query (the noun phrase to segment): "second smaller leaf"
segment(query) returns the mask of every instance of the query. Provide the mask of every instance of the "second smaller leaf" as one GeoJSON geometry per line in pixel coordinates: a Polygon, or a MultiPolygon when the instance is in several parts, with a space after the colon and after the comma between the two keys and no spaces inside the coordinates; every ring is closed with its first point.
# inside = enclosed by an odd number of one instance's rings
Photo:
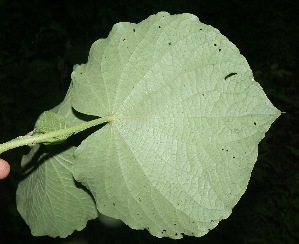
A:
{"type": "MultiPolygon", "coordinates": [[[[67,124],[65,118],[62,117],[58,115],[51,111],[46,111],[41,114],[36,123],[33,135],[43,134],[49,132],[67,128],[67,124]]],[[[60,143],[64,141],[68,138],[68,135],[63,135],[56,138],[51,138],[46,142],[44,144],[60,143]]]]}

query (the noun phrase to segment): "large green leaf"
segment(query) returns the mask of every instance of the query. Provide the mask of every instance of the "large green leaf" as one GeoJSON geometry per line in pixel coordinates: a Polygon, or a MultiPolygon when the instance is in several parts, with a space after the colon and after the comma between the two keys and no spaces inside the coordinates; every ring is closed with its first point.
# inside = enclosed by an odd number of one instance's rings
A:
{"type": "MultiPolygon", "coordinates": [[[[75,182],[72,175],[72,167],[76,161],[73,155],[76,147],[68,147],[62,144],[58,147],[52,147],[45,149],[36,144],[28,155],[24,156],[22,160],[22,166],[25,170],[26,177],[20,182],[17,191],[17,207],[19,212],[31,229],[32,234],[36,236],[44,235],[65,237],[70,234],[75,230],[80,230],[84,228],[88,220],[97,217],[97,211],[92,197],[83,189],[78,187],[75,182]]],[[[40,132],[47,132],[63,128],[68,124],[72,125],[83,122],[76,117],[72,111],[70,103],[70,91],[63,102],[53,110],[56,114],[50,111],[43,114],[36,123],[36,130],[40,132]]]]}
{"type": "Polygon", "coordinates": [[[105,215],[122,220],[133,229],[148,229],[151,234],[160,237],[182,238],[182,234],[197,236],[202,236],[212,229],[223,219],[227,218],[246,189],[253,166],[257,159],[258,144],[280,112],[270,103],[259,84],[254,81],[252,72],[246,60],[232,43],[216,29],[200,22],[197,17],[190,14],[173,15],[163,12],[152,16],[138,24],[126,23],[119,23],[114,26],[107,39],[100,39],[93,44],[90,51],[88,63],[78,66],[72,74],[75,91],[72,98],[72,104],[79,112],[103,117],[111,116],[115,119],[88,137],[78,148],[74,154],[85,164],[76,164],[74,171],[74,178],[83,183],[92,193],[95,198],[98,210],[105,215]]]}

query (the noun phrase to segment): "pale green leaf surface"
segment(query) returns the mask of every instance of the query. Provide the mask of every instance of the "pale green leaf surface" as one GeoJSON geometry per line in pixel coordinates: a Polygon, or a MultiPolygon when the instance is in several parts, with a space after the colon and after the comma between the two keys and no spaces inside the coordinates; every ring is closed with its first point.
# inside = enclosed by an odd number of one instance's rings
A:
{"type": "Polygon", "coordinates": [[[55,112],[58,116],[62,116],[66,121],[66,123],[70,126],[77,125],[82,123],[86,121],[82,120],[75,115],[71,105],[71,99],[73,91],[73,84],[71,83],[68,90],[64,100],[57,106],[52,109],[52,112],[55,112]]]}
{"type": "Polygon", "coordinates": [[[249,65],[238,49],[214,28],[198,21],[197,17],[190,14],[172,15],[164,12],[150,17],[139,24],[119,23],[114,26],[107,39],[98,40],[91,47],[88,63],[76,67],[72,74],[74,85],[72,104],[79,112],[102,117],[111,115],[115,119],[84,140],[75,152],[75,156],[85,164],[75,164],[74,173],[75,179],[83,183],[92,193],[95,198],[98,210],[105,215],[122,220],[133,229],[148,229],[151,234],[160,237],[182,238],[182,234],[197,236],[202,236],[212,229],[223,219],[227,218],[246,189],[257,155],[258,144],[272,123],[281,114],[267,98],[259,84],[255,82],[249,65]]]}
{"type": "MultiPolygon", "coordinates": [[[[46,153],[38,145],[33,147],[29,154],[23,157],[22,162],[22,167],[26,169],[27,176],[20,182],[17,191],[17,208],[19,212],[29,226],[33,235],[37,236],[46,235],[53,237],[65,237],[69,235],[75,230],[81,230],[86,226],[86,222],[97,217],[97,211],[92,197],[84,190],[77,187],[72,175],[72,169],[73,165],[76,161],[73,155],[75,148],[73,147],[60,152],[46,153]],[[34,163],[35,169],[30,167],[30,163],[34,163]]],[[[70,89],[68,94],[63,102],[52,110],[56,112],[58,117],[64,116],[61,123],[57,123],[56,116],[49,113],[51,119],[42,124],[43,118],[39,123],[38,128],[44,128],[45,132],[49,129],[54,129],[65,123],[72,124],[77,124],[81,121],[74,114],[71,109],[70,100],[70,89]]]]}
{"type": "Polygon", "coordinates": [[[29,161],[35,156],[35,163],[42,164],[20,183],[17,190],[17,209],[28,225],[30,226],[31,232],[34,236],[48,235],[52,237],[65,237],[69,235],[75,230],[81,230],[85,227],[88,220],[97,217],[97,211],[91,197],[84,190],[77,187],[72,176],[72,168],[74,160],[73,155],[74,147],[55,155],[42,153],[38,153],[39,146],[36,146],[28,155],[23,157],[23,161],[29,161]]]}
{"type": "MultiPolygon", "coordinates": [[[[43,134],[45,133],[54,131],[67,128],[68,126],[66,122],[65,118],[62,117],[51,111],[44,111],[39,117],[35,125],[35,127],[33,135],[43,134]]],[[[57,143],[65,141],[68,137],[68,135],[64,135],[57,138],[51,138],[47,140],[47,142],[42,143],[44,144],[50,144],[54,142],[57,143]]]]}
{"type": "Polygon", "coordinates": [[[46,111],[42,113],[38,119],[35,125],[36,133],[45,133],[57,130],[66,128],[67,126],[66,122],[64,118],[51,111],[46,111]]]}

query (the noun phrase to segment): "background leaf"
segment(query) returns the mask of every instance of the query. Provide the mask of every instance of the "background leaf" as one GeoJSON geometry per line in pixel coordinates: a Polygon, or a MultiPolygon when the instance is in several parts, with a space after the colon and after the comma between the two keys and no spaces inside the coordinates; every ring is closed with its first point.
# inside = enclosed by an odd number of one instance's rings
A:
{"type": "Polygon", "coordinates": [[[122,220],[133,229],[148,229],[151,234],[160,237],[182,238],[182,234],[197,236],[202,236],[215,227],[220,220],[227,218],[246,189],[253,166],[257,158],[257,146],[274,120],[281,114],[270,102],[259,85],[255,82],[249,65],[238,49],[214,28],[201,23],[194,15],[186,14],[172,16],[164,12],[152,16],[138,24],[122,23],[116,24],[107,38],[96,41],[91,48],[88,63],[78,66],[72,74],[74,85],[72,104],[78,112],[98,116],[114,116],[114,120],[82,142],[75,154],[84,164],[76,164],[74,172],[75,179],[83,183],[92,193],[95,198],[98,210],[105,215],[122,220]]]}
{"type": "MultiPolygon", "coordinates": [[[[64,118],[58,115],[51,111],[44,111],[40,116],[37,121],[35,125],[35,129],[34,130],[33,135],[46,133],[49,132],[62,129],[67,128],[67,124],[64,118]]],[[[58,143],[62,142],[66,140],[68,136],[63,135],[65,136],[61,136],[58,138],[50,138],[46,143],[42,143],[45,144],[58,143]]]]}
{"type": "Polygon", "coordinates": [[[39,146],[36,146],[28,155],[23,157],[23,165],[33,160],[39,167],[32,169],[29,176],[19,183],[17,194],[17,206],[20,213],[30,227],[32,234],[36,236],[47,235],[54,237],[66,237],[75,230],[81,230],[86,226],[86,222],[91,219],[97,217],[97,212],[92,198],[87,194],[85,190],[77,187],[72,177],[71,172],[74,160],[73,155],[74,147],[68,149],[63,151],[58,151],[50,153],[46,153],[39,151],[39,146]]]}
{"type": "MultiPolygon", "coordinates": [[[[73,155],[75,147],[61,145],[54,147],[53,146],[45,147],[35,146],[28,155],[24,156],[22,160],[22,166],[25,171],[25,176],[18,186],[17,193],[17,209],[26,222],[30,227],[32,234],[36,236],[47,235],[54,237],[65,237],[69,235],[75,230],[81,230],[85,227],[88,220],[96,218],[98,214],[92,197],[80,186],[74,180],[72,174],[72,167],[76,161],[73,155]]],[[[50,111],[43,113],[42,117],[37,122],[36,126],[38,130],[45,130],[45,131],[58,129],[66,124],[78,124],[81,120],[76,117],[72,111],[70,104],[70,100],[71,86],[65,99],[60,105],[53,109],[57,114],[50,111]],[[63,121],[61,115],[64,116],[63,121]]]]}

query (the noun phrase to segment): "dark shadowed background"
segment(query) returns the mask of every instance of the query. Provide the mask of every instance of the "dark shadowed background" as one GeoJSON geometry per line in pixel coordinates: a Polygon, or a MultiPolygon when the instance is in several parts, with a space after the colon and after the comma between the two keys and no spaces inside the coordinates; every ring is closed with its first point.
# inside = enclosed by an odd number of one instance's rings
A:
{"type": "Polygon", "coordinates": [[[215,243],[272,243],[299,243],[299,133],[298,129],[299,87],[299,44],[299,1],[283,0],[246,1],[236,0],[227,1],[216,0],[189,1],[185,0],[168,1],[130,0],[126,1],[112,0],[94,1],[90,0],[80,1],[18,1],[0,0],[0,144],[32,130],[36,119],[44,111],[52,108],[62,101],[70,82],[70,75],[73,65],[87,62],[89,47],[95,40],[106,37],[114,24],[118,22],[139,22],[160,11],[167,11],[173,14],[187,12],[197,15],[202,22],[216,27],[236,45],[247,59],[254,73],[256,79],[264,89],[268,97],[277,108],[285,112],[273,125],[259,146],[259,157],[255,167],[247,190],[229,218],[220,222],[219,226],[201,238],[185,237],[181,240],[161,239],[153,237],[146,231],[135,231],[125,226],[115,229],[109,229],[96,220],[89,221],[84,231],[74,233],[66,239],[31,236],[29,229],[16,210],[15,195],[18,182],[20,178],[20,161],[23,154],[28,152],[28,148],[17,148],[0,156],[10,162],[12,172],[6,180],[0,182],[0,243],[202,243],[206,244],[215,243]]]}

